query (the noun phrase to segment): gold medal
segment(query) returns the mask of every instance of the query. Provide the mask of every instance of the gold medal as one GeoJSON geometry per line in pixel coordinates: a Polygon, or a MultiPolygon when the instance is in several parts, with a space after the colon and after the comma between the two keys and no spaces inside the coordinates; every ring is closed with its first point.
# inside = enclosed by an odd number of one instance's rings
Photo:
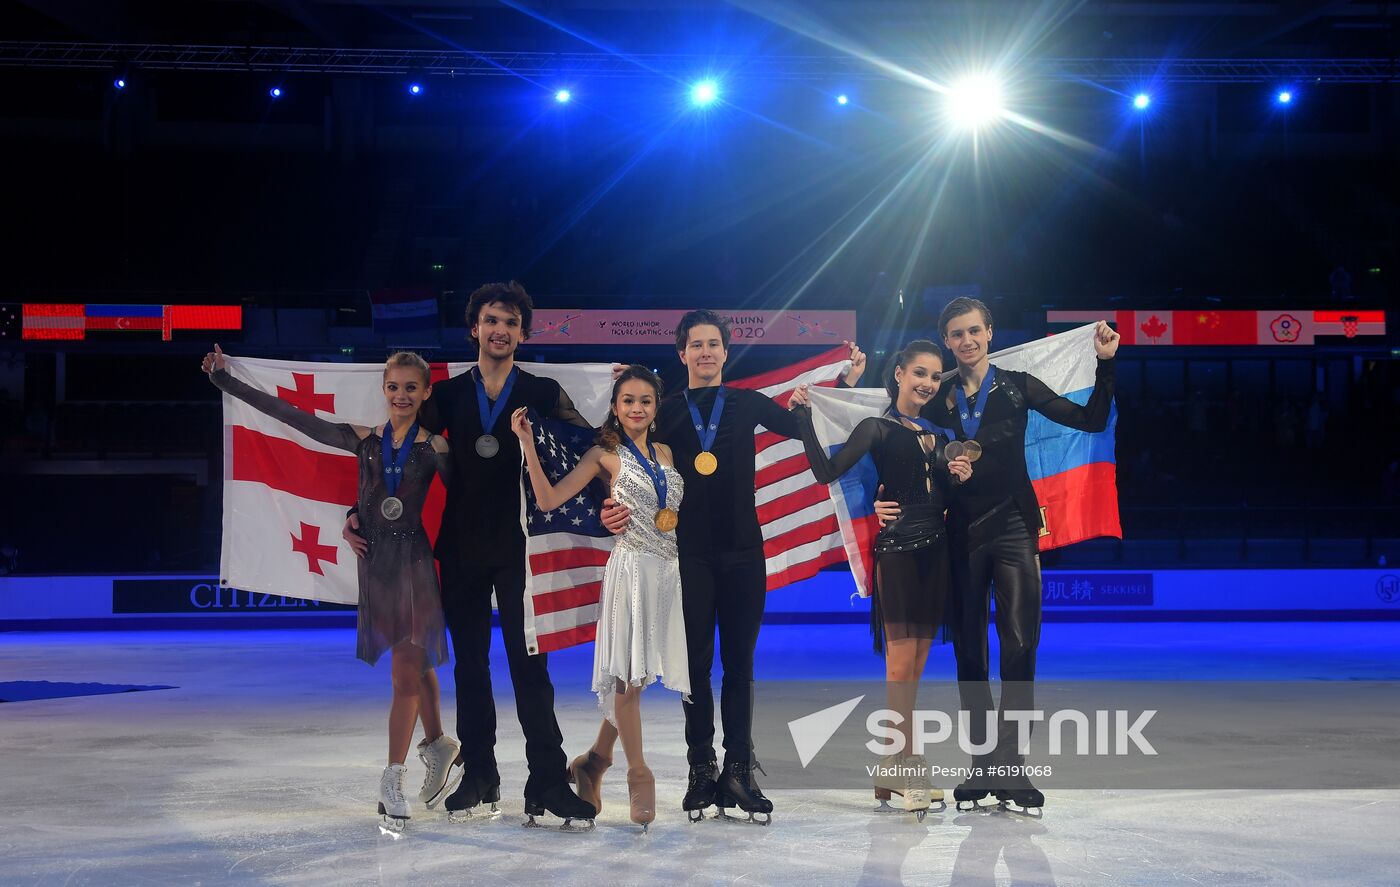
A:
{"type": "Polygon", "coordinates": [[[717,459],[713,453],[707,451],[699,453],[695,458],[694,465],[697,472],[702,475],[708,476],[714,474],[717,469],[718,464],[717,459]]]}
{"type": "Polygon", "coordinates": [[[672,532],[676,527],[678,523],[678,514],[676,510],[669,508],[663,508],[656,513],[654,520],[656,528],[664,533],[672,532]]]}
{"type": "Polygon", "coordinates": [[[981,457],[983,452],[983,448],[981,444],[974,440],[963,441],[964,452],[970,462],[977,462],[981,457]]]}

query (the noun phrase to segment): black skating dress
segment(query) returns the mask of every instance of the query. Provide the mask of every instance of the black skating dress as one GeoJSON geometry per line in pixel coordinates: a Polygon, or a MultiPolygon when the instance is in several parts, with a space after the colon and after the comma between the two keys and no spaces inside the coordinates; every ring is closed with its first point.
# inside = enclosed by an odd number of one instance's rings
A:
{"type": "Polygon", "coordinates": [[[951,585],[949,552],[944,517],[955,486],[944,451],[946,440],[934,432],[917,430],[890,416],[866,418],[856,427],[843,447],[830,458],[816,438],[809,409],[800,406],[796,411],[802,418],[802,440],[816,480],[831,484],[868,453],[872,456],[880,483],[884,486],[883,499],[899,502],[901,516],[880,530],[875,540],[875,582],[872,591],[872,629],[877,653],[883,651],[884,640],[935,639],[943,627],[951,585]]]}

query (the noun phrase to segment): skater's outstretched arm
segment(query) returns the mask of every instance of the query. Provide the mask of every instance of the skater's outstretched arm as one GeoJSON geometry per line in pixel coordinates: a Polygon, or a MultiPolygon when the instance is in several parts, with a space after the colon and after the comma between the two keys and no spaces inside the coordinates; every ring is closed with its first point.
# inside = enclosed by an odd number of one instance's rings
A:
{"type": "Polygon", "coordinates": [[[334,423],[305,412],[278,398],[258,390],[235,378],[227,370],[227,358],[216,343],[215,351],[205,355],[202,368],[215,386],[266,414],[301,432],[316,441],[340,449],[355,452],[360,441],[373,432],[368,427],[339,423],[334,423]]]}
{"type": "Polygon", "coordinates": [[[817,439],[812,421],[810,409],[806,404],[799,404],[793,411],[799,421],[802,441],[814,475],[819,482],[831,484],[848,471],[883,440],[885,429],[891,423],[876,417],[868,417],[858,424],[843,447],[832,456],[828,456],[825,449],[817,439]]]}
{"type": "Polygon", "coordinates": [[[1105,322],[1100,321],[1095,333],[1094,345],[1097,358],[1095,385],[1088,401],[1083,407],[1056,393],[1033,375],[1026,374],[1026,395],[1029,406],[1058,424],[1084,431],[1097,432],[1105,430],[1112,405],[1116,376],[1116,353],[1121,336],[1105,322]]]}
{"type": "Polygon", "coordinates": [[[616,475],[619,465],[618,456],[596,446],[589,449],[576,467],[553,485],[544,471],[536,450],[532,424],[527,417],[527,408],[519,408],[511,416],[511,427],[520,441],[525,458],[532,488],[539,508],[543,511],[552,511],[578,494],[595,478],[602,477],[609,480],[616,475]]]}

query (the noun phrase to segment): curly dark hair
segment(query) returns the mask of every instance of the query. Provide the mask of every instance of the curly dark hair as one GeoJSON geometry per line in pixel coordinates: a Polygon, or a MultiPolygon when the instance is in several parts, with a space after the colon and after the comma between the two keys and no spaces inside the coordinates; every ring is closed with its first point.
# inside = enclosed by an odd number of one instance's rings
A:
{"type": "Polygon", "coordinates": [[[907,343],[895,356],[885,376],[885,387],[893,405],[898,399],[898,384],[895,379],[894,372],[895,368],[907,369],[909,362],[916,356],[922,354],[931,354],[937,356],[940,362],[940,367],[945,364],[942,348],[934,342],[924,339],[918,339],[907,343]]]}
{"type": "Polygon", "coordinates": [[[611,395],[609,412],[596,437],[595,444],[611,452],[616,450],[621,444],[621,436],[625,433],[610,406],[616,404],[620,389],[624,382],[634,379],[639,379],[650,384],[654,388],[658,407],[663,394],[664,387],[660,378],[651,369],[639,364],[632,364],[625,369],[614,382],[611,395]]]}
{"type": "Polygon", "coordinates": [[[950,302],[939,315],[939,326],[940,336],[945,335],[947,326],[951,319],[975,310],[980,311],[985,326],[990,328],[994,325],[991,312],[985,303],[978,299],[969,297],[958,297],[950,302]]]}
{"type": "Polygon", "coordinates": [[[683,315],[676,329],[676,348],[678,352],[685,352],[691,329],[699,325],[714,325],[719,329],[724,349],[728,350],[730,346],[731,332],[731,325],[728,319],[709,309],[700,309],[690,311],[683,315]]]}
{"type": "Polygon", "coordinates": [[[482,285],[471,294],[465,313],[466,323],[469,329],[477,324],[482,308],[490,304],[499,303],[516,308],[521,316],[522,337],[527,340],[530,336],[533,312],[533,301],[520,282],[512,280],[507,283],[497,282],[482,285]]]}

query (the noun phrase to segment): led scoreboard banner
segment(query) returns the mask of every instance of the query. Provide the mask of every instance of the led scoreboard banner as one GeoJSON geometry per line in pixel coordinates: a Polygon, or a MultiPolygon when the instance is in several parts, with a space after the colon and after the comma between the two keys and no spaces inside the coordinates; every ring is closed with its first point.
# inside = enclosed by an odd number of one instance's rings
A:
{"type": "Polygon", "coordinates": [[[95,333],[106,339],[112,334],[124,335],[144,333],[158,336],[165,341],[171,341],[177,331],[207,332],[214,331],[240,331],[242,327],[242,307],[237,305],[172,305],[27,303],[20,305],[0,305],[0,341],[18,339],[29,341],[54,340],[77,341],[91,339],[95,333]]]}

